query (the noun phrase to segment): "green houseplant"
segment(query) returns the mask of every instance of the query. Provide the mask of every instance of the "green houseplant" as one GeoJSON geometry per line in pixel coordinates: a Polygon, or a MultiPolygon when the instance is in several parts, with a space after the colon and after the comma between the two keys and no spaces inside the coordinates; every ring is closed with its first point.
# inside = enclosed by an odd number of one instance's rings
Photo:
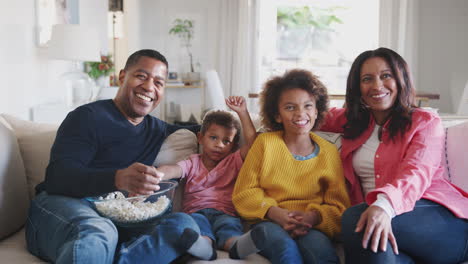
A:
{"type": "Polygon", "coordinates": [[[323,8],[312,6],[304,6],[300,7],[294,6],[282,6],[277,8],[277,25],[280,36],[278,46],[280,56],[288,58],[297,58],[302,57],[303,52],[313,43],[314,49],[327,49],[331,38],[331,34],[334,33],[334,24],[340,24],[344,22],[337,16],[336,11],[344,8],[338,6],[323,8]]]}
{"type": "Polygon", "coordinates": [[[175,19],[173,23],[173,27],[169,30],[169,34],[172,34],[177,36],[181,39],[182,43],[182,44],[187,50],[188,56],[189,54],[190,70],[192,72],[194,72],[193,59],[192,53],[190,49],[191,45],[191,40],[193,39],[194,33],[194,22],[193,20],[185,19],[181,19],[177,18],[179,19],[175,19]]]}
{"type": "Polygon", "coordinates": [[[190,71],[188,72],[183,72],[181,76],[182,81],[187,85],[192,85],[200,81],[200,73],[195,71],[192,52],[190,48],[191,48],[192,41],[194,37],[194,21],[189,19],[181,19],[179,18],[174,20],[172,28],[171,28],[168,33],[179,37],[181,41],[182,46],[185,47],[189,57],[189,61],[190,71]]]}
{"type": "Polygon", "coordinates": [[[104,56],[106,55],[101,55],[101,61],[99,62],[86,62],[87,70],[88,68],[87,72],[90,77],[95,80],[102,76],[109,76],[114,70],[114,64],[112,60],[112,56],[110,55],[104,56]]]}

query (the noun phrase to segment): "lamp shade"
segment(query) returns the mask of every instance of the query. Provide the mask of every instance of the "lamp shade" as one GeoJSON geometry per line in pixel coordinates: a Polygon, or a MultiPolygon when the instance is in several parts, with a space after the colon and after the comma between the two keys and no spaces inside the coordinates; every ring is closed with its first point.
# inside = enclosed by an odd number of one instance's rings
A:
{"type": "Polygon", "coordinates": [[[54,59],[62,60],[85,61],[100,61],[100,39],[96,28],[89,26],[74,24],[58,24],[53,26],[51,37],[49,44],[49,58],[54,59]]]}
{"type": "Polygon", "coordinates": [[[218,73],[214,70],[208,70],[206,73],[206,95],[205,104],[206,110],[213,109],[217,109],[226,110],[225,98],[224,93],[218,73]]]}

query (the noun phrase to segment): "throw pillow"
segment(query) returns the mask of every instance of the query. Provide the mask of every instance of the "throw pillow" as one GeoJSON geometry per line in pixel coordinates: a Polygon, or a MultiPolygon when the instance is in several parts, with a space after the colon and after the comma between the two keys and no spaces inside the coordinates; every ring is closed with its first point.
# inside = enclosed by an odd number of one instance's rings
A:
{"type": "Polygon", "coordinates": [[[446,158],[446,169],[447,177],[451,182],[464,190],[468,192],[468,179],[467,175],[468,167],[468,162],[466,162],[466,158],[465,154],[468,147],[468,142],[466,139],[466,135],[468,132],[468,122],[467,122],[453,126],[447,128],[446,133],[447,133],[445,154],[446,158]]]}
{"type": "Polygon", "coordinates": [[[341,146],[342,136],[340,133],[327,132],[319,131],[315,131],[315,135],[316,134],[333,144],[335,145],[339,152],[341,150],[341,146]]]}
{"type": "MultiPolygon", "coordinates": [[[[188,130],[184,129],[180,129],[175,132],[165,139],[158,155],[153,165],[157,167],[161,165],[167,165],[176,164],[178,161],[186,159],[190,155],[198,152],[198,144],[196,135],[192,132],[188,130]]],[[[173,204],[173,211],[181,211],[181,205],[183,197],[184,181],[181,181],[176,189],[173,204]]]]}
{"type": "Polygon", "coordinates": [[[185,159],[190,155],[196,153],[198,149],[198,145],[196,135],[192,132],[186,129],[179,129],[166,138],[161,147],[160,151],[153,164],[155,167],[162,165],[170,164],[174,164],[179,161],[185,159]]]}
{"type": "Polygon", "coordinates": [[[0,144],[1,148],[0,157],[0,189],[0,240],[19,230],[25,223],[27,215],[27,209],[29,206],[29,201],[28,188],[25,175],[24,167],[19,148],[16,138],[11,128],[6,126],[4,121],[0,115],[0,144]]]}
{"type": "Polygon", "coordinates": [[[44,180],[45,175],[45,171],[49,161],[51,147],[55,139],[57,128],[58,130],[58,125],[38,123],[22,120],[10,115],[2,114],[2,116],[11,126],[17,138],[21,154],[23,159],[26,176],[28,184],[29,192],[31,199],[35,196],[35,186],[44,180]]]}

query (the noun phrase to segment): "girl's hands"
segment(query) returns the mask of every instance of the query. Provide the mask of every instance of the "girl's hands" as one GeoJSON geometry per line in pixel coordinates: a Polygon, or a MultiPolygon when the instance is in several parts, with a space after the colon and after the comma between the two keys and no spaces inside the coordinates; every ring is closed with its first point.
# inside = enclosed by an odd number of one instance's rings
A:
{"type": "Polygon", "coordinates": [[[296,225],[300,224],[300,222],[293,218],[289,216],[289,211],[279,207],[274,206],[270,207],[267,213],[266,217],[279,225],[284,229],[289,231],[290,230],[296,225]]]}
{"type": "Polygon", "coordinates": [[[232,110],[239,114],[239,113],[243,112],[247,112],[247,108],[246,103],[244,97],[240,96],[229,96],[229,97],[225,99],[225,101],[228,107],[232,110]]]}
{"type": "Polygon", "coordinates": [[[356,226],[355,232],[360,232],[364,230],[364,232],[362,244],[363,248],[367,248],[370,238],[372,243],[370,244],[372,252],[377,252],[379,244],[382,251],[386,251],[387,245],[387,240],[389,240],[394,250],[395,254],[399,254],[396,240],[392,231],[391,223],[391,219],[385,211],[381,208],[377,206],[370,206],[363,212],[356,226]]]}
{"type": "Polygon", "coordinates": [[[305,235],[309,232],[309,229],[319,224],[321,220],[320,213],[317,211],[303,212],[297,211],[293,211],[289,213],[289,216],[295,219],[300,222],[300,225],[296,225],[294,229],[292,230],[291,231],[291,237],[295,238],[298,237],[305,235]]]}
{"type": "Polygon", "coordinates": [[[309,218],[304,213],[295,211],[291,212],[285,209],[274,206],[268,210],[267,214],[267,218],[268,218],[279,225],[290,234],[291,237],[294,238],[307,234],[308,231],[312,226],[304,221],[305,218],[309,218]]]}

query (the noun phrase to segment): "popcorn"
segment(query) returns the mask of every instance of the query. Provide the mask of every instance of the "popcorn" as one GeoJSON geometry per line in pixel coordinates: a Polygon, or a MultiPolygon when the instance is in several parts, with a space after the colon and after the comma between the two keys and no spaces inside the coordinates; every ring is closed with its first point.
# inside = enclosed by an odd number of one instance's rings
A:
{"type": "Polygon", "coordinates": [[[96,208],[101,214],[114,220],[125,223],[136,223],[156,216],[165,211],[170,204],[170,199],[164,195],[159,197],[156,202],[144,202],[144,199],[126,199],[122,192],[113,192],[104,197],[99,197],[95,204],[96,208]]]}

